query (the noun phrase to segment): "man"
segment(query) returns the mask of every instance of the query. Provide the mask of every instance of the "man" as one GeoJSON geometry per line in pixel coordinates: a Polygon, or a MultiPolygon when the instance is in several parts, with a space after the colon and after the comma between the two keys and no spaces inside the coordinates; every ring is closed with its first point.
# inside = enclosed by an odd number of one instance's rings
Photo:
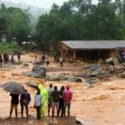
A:
{"type": "Polygon", "coordinates": [[[21,61],[21,52],[19,50],[17,53],[17,57],[19,64],[21,61]]]}
{"type": "Polygon", "coordinates": [[[34,106],[36,109],[37,115],[37,119],[40,120],[41,118],[41,112],[40,111],[42,103],[42,97],[40,93],[40,91],[41,90],[37,89],[37,92],[35,96],[34,106]]]}
{"type": "Polygon", "coordinates": [[[10,114],[9,118],[11,118],[12,113],[14,108],[15,108],[15,115],[16,119],[17,117],[18,110],[17,110],[19,102],[19,94],[10,94],[11,98],[11,105],[10,114]]]}
{"type": "Polygon", "coordinates": [[[72,91],[70,89],[70,85],[67,85],[66,87],[66,91],[65,89],[63,97],[64,99],[64,115],[66,111],[67,108],[68,112],[67,110],[68,116],[69,119],[70,115],[70,110],[72,97],[72,91]]]}
{"type": "Polygon", "coordinates": [[[64,98],[63,98],[65,87],[63,86],[61,86],[61,88],[59,92],[59,116],[61,111],[61,117],[63,117],[64,113],[64,98]]]}
{"type": "Polygon", "coordinates": [[[48,97],[49,95],[48,100],[48,117],[50,113],[50,109],[52,108],[52,97],[53,85],[51,83],[49,86],[48,93],[48,97]]]}
{"type": "Polygon", "coordinates": [[[60,57],[59,60],[60,67],[64,67],[63,66],[64,61],[62,57],[60,57]]]}
{"type": "Polygon", "coordinates": [[[45,61],[45,54],[43,54],[41,58],[41,59],[44,65],[45,61]]]}
{"type": "Polygon", "coordinates": [[[46,108],[46,104],[48,99],[48,93],[46,89],[40,84],[39,86],[38,84],[38,88],[40,91],[40,93],[42,97],[42,105],[40,110],[41,112],[41,116],[44,117],[45,115],[46,108]]]}
{"type": "Polygon", "coordinates": [[[57,118],[59,115],[59,93],[57,87],[58,86],[54,86],[54,91],[52,93],[52,117],[54,117],[55,107],[57,111],[57,118]]]}
{"type": "Polygon", "coordinates": [[[0,54],[0,65],[2,68],[2,63],[3,59],[2,58],[2,54],[0,54]]]}
{"type": "Polygon", "coordinates": [[[5,52],[3,56],[4,58],[4,62],[7,63],[9,62],[9,54],[5,52]]]}
{"type": "Polygon", "coordinates": [[[28,120],[28,111],[29,113],[28,107],[29,103],[31,100],[30,94],[26,91],[28,90],[25,90],[25,93],[21,95],[20,101],[21,109],[21,114],[23,119],[23,114],[24,108],[25,106],[27,118],[28,120]]]}

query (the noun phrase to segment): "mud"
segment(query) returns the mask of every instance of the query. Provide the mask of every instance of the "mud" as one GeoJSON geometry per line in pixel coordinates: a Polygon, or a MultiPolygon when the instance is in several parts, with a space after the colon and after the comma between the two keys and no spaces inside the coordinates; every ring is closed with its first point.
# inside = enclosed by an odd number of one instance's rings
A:
{"type": "MultiPolygon", "coordinates": [[[[88,88],[84,85],[84,81],[83,79],[83,83],[69,83],[71,84],[71,88],[73,92],[73,97],[71,109],[71,115],[75,117],[78,117],[82,119],[84,124],[87,125],[125,125],[125,79],[120,79],[116,77],[113,77],[108,81],[100,83],[94,84],[96,85],[92,88],[88,88]]],[[[48,123],[54,120],[50,118],[52,117],[47,117],[46,119],[39,121],[36,120],[36,113],[34,108],[33,107],[35,90],[25,85],[25,81],[31,80],[36,83],[43,84],[45,88],[48,88],[49,83],[54,83],[52,84],[59,86],[64,85],[68,82],[66,81],[50,82],[42,80],[42,79],[33,78],[22,75],[22,72],[31,71],[32,67],[32,63],[27,63],[33,61],[34,57],[35,54],[30,54],[22,56],[22,61],[29,64],[29,66],[27,67],[20,65],[13,65],[15,66],[9,65],[9,66],[4,65],[4,68],[0,68],[0,84],[1,86],[4,82],[13,81],[17,81],[24,85],[31,94],[32,100],[29,106],[29,113],[32,117],[31,119],[27,121],[26,119],[21,119],[20,109],[20,105],[19,104],[18,115],[18,119],[14,119],[14,111],[13,114],[13,118],[11,119],[6,119],[9,115],[10,105],[10,98],[9,93],[8,93],[1,88],[0,89],[0,120],[0,125],[17,125],[15,124],[22,125],[37,125],[41,124],[49,125],[53,125],[53,123],[51,124],[48,123]]],[[[68,70],[57,70],[56,73],[62,73],[62,72],[66,74],[75,74],[79,72],[80,66],[81,65],[75,66],[74,71],[73,69],[74,65],[67,63],[65,64],[64,65],[64,69],[70,69],[68,70]]],[[[62,118],[55,118],[55,121],[54,125],[65,125],[76,124],[73,120],[69,120],[66,118],[60,119],[62,118]]],[[[51,57],[51,62],[49,67],[55,68],[53,67],[59,68],[59,64],[54,64],[51,57]]],[[[55,72],[50,71],[52,72],[48,72],[48,74],[51,74],[55,72]]]]}

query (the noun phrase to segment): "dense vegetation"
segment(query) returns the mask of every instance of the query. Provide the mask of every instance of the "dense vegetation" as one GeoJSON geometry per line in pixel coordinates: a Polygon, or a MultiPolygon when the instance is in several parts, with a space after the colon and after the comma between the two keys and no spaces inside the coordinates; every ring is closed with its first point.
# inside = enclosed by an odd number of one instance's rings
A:
{"type": "Polygon", "coordinates": [[[116,0],[112,3],[111,0],[98,0],[98,4],[96,5],[92,4],[92,0],[69,0],[69,2],[66,2],[60,7],[55,4],[53,6],[49,14],[41,15],[38,20],[36,31],[37,38],[41,47],[48,49],[50,45],[54,45],[58,42],[62,40],[108,40],[117,39],[115,40],[124,39],[125,37],[125,4],[124,0],[116,0]]]}
{"type": "Polygon", "coordinates": [[[16,38],[18,43],[19,42],[20,43],[25,40],[26,42],[28,39],[28,35],[32,33],[32,40],[34,37],[34,39],[37,43],[41,49],[49,50],[50,46],[54,46],[55,47],[59,41],[64,40],[114,40],[112,39],[120,40],[125,39],[125,4],[124,0],[116,0],[112,3],[111,0],[98,0],[98,4],[94,5],[91,0],[68,0],[70,1],[64,3],[63,5],[59,7],[58,5],[54,4],[51,9],[49,13],[39,16],[37,24],[34,31],[33,26],[31,29],[30,20],[30,15],[26,10],[22,10],[18,8],[6,8],[4,4],[1,5],[0,12],[0,31],[5,32],[11,36],[16,38]]]}
{"type": "Polygon", "coordinates": [[[2,39],[3,35],[10,39],[16,38],[16,40],[20,45],[22,41],[26,40],[28,35],[30,32],[30,26],[29,13],[28,15],[27,11],[22,10],[19,8],[12,8],[14,7],[6,8],[7,7],[3,4],[1,4],[0,13],[0,36],[2,39]]]}

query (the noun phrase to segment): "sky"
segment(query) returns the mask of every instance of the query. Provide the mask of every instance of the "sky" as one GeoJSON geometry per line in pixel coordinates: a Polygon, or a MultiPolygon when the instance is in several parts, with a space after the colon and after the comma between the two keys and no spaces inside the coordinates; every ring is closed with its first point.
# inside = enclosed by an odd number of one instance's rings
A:
{"type": "MultiPolygon", "coordinates": [[[[62,5],[63,3],[69,1],[67,0],[0,0],[1,1],[7,1],[17,3],[21,3],[34,6],[44,8],[52,8],[50,7],[54,4],[52,3],[56,3],[58,5],[62,5]]],[[[92,0],[95,1],[97,0],[92,0]]]]}

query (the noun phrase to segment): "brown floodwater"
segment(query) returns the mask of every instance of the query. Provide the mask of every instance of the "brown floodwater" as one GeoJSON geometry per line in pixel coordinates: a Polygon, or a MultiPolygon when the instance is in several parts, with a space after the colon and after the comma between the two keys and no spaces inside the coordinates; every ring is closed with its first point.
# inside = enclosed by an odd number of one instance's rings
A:
{"type": "MultiPolygon", "coordinates": [[[[83,83],[71,83],[71,88],[73,92],[73,98],[71,108],[71,116],[77,117],[81,118],[84,124],[87,125],[125,125],[125,79],[120,79],[116,77],[114,77],[109,80],[111,81],[106,81],[101,83],[97,83],[93,88],[88,88],[84,85],[84,81],[83,79],[83,83]]],[[[24,85],[30,93],[32,99],[30,104],[29,105],[29,112],[30,116],[32,116],[30,120],[23,119],[21,118],[20,109],[20,104],[18,107],[18,119],[14,119],[14,111],[12,115],[13,119],[6,119],[9,115],[10,107],[10,98],[9,93],[0,88],[0,125],[17,125],[15,124],[22,125],[71,125],[69,124],[76,125],[75,120],[71,119],[63,118],[56,118],[52,119],[51,117],[46,117],[46,118],[39,121],[36,120],[36,113],[34,108],[33,107],[35,90],[25,85],[25,81],[31,80],[36,83],[43,84],[45,88],[48,88],[48,86],[50,82],[39,79],[29,77],[22,75],[22,72],[31,71],[33,65],[30,63],[28,67],[25,67],[21,65],[4,65],[4,67],[0,69],[0,85],[1,85],[6,82],[13,81],[17,81],[24,85]]],[[[63,69],[61,72],[61,70],[55,73],[59,73],[62,72],[66,74],[74,74],[79,71],[75,68],[77,67],[67,63],[65,65],[64,63],[64,68],[74,69],[75,70],[68,71],[63,69]]],[[[31,54],[30,54],[22,56],[22,61],[25,63],[33,61],[35,53],[31,54]]],[[[68,82],[66,81],[59,81],[55,82],[54,80],[53,85],[57,85],[59,87],[66,84],[68,82]]],[[[59,65],[52,62],[51,64],[50,62],[50,67],[54,67],[59,68],[59,65]]],[[[49,72],[46,74],[52,74],[55,72],[49,72]]]]}

